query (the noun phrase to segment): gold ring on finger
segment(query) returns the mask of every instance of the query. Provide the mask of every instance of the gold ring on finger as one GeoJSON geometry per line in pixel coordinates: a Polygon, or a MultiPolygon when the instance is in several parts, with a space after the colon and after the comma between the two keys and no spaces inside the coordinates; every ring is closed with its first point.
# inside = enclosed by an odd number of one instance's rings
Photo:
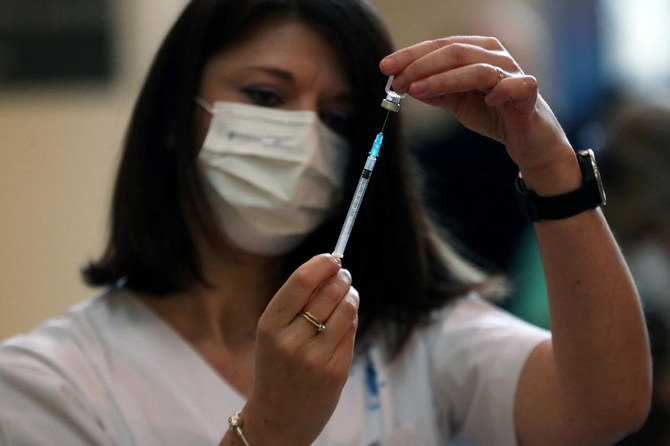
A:
{"type": "Polygon", "coordinates": [[[318,334],[326,329],[326,325],[320,321],[313,315],[310,312],[306,311],[301,311],[299,314],[309,322],[316,328],[318,334]]]}
{"type": "Polygon", "coordinates": [[[501,68],[494,66],[495,69],[497,73],[498,77],[497,81],[498,83],[503,80],[511,76],[509,75],[502,70],[501,68]]]}

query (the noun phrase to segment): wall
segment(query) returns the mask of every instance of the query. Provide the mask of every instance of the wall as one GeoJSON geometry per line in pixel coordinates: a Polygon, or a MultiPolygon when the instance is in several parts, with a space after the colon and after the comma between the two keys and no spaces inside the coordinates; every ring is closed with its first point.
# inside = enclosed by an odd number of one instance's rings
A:
{"type": "Polygon", "coordinates": [[[27,330],[44,319],[57,315],[71,305],[92,295],[95,291],[85,287],[79,279],[79,266],[99,253],[104,240],[110,187],[126,122],[149,60],[166,29],[184,4],[183,0],[124,0],[115,2],[117,73],[112,84],[104,86],[68,86],[6,90],[0,92],[0,339],[27,330]]]}

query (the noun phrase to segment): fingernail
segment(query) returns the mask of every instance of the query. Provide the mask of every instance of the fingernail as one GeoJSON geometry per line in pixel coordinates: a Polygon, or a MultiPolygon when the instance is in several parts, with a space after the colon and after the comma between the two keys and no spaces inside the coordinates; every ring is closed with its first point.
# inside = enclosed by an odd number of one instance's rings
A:
{"type": "Polygon", "coordinates": [[[411,86],[411,89],[414,94],[419,95],[423,93],[427,90],[427,86],[428,86],[426,81],[416,81],[418,82],[414,82],[411,86]]]}
{"type": "Polygon", "coordinates": [[[384,58],[381,62],[380,65],[383,71],[391,71],[396,67],[397,63],[397,61],[392,57],[386,57],[388,58],[384,58]]]}
{"type": "Polygon", "coordinates": [[[407,82],[406,77],[402,74],[400,74],[394,78],[393,85],[393,90],[397,92],[403,92],[406,90],[407,86],[407,82]]]}
{"type": "Polygon", "coordinates": [[[500,105],[500,95],[495,92],[492,91],[485,95],[484,100],[487,105],[491,107],[495,107],[499,105],[500,105]]]}
{"type": "Polygon", "coordinates": [[[331,256],[340,267],[342,267],[342,261],[341,257],[340,257],[336,255],[331,254],[331,256]]]}

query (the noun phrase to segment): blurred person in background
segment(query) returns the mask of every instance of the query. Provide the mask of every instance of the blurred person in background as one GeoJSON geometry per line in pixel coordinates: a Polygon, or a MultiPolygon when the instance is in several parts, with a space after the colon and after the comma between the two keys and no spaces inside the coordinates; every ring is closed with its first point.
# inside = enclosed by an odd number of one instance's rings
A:
{"type": "Polygon", "coordinates": [[[640,292],[649,328],[653,359],[654,387],[651,412],[648,420],[640,431],[622,441],[619,446],[662,446],[670,444],[670,206],[670,96],[659,95],[655,98],[622,98],[609,107],[600,125],[605,138],[603,153],[604,180],[610,197],[610,204],[605,208],[605,212],[619,240],[640,292]]]}
{"type": "Polygon", "coordinates": [[[604,155],[605,170],[603,174],[608,190],[614,201],[604,209],[627,258],[644,302],[666,315],[670,315],[670,186],[670,96],[661,96],[654,99],[622,99],[610,107],[602,125],[602,132],[605,136],[604,155]]]}

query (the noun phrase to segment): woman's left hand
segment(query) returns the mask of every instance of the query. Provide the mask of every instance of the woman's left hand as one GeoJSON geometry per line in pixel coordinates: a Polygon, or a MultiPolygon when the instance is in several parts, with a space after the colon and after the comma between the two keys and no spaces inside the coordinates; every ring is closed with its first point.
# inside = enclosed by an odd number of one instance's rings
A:
{"type": "Polygon", "coordinates": [[[576,168],[573,154],[565,135],[551,110],[538,93],[538,83],[534,77],[525,74],[513,58],[496,38],[473,36],[458,36],[423,42],[397,51],[384,58],[380,63],[380,70],[387,75],[396,75],[392,88],[399,93],[407,93],[417,99],[452,112],[465,127],[503,143],[510,156],[524,174],[540,173],[552,166],[566,165],[576,168]]]}
{"type": "MultiPolygon", "coordinates": [[[[515,398],[515,426],[520,442],[526,444],[611,444],[614,439],[638,428],[647,416],[650,393],[650,365],[646,330],[635,287],[619,249],[600,212],[590,211],[564,219],[537,223],[534,230],[541,250],[551,311],[552,340],[542,344],[530,354],[520,377],[515,398]]],[[[396,75],[393,87],[399,93],[405,92],[422,101],[451,111],[466,127],[502,142],[522,173],[527,186],[540,195],[555,195],[576,189],[581,182],[581,175],[574,152],[550,109],[539,95],[536,79],[525,74],[497,39],[481,37],[450,37],[421,43],[395,52],[381,61],[380,68],[386,75],[396,75]]]]}

